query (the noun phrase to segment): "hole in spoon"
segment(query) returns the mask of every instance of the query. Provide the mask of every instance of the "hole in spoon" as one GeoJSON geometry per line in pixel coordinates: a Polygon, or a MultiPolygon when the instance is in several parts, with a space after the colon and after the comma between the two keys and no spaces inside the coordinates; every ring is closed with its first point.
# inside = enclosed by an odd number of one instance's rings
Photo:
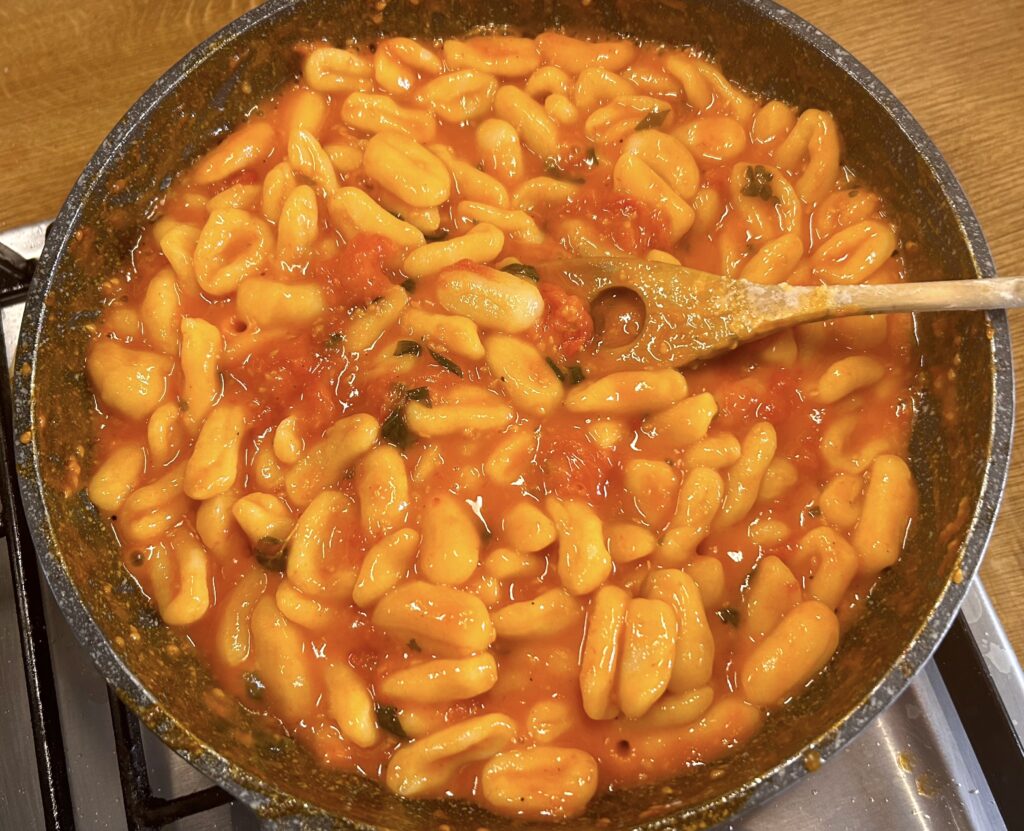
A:
{"type": "Polygon", "coordinates": [[[643,300],[637,292],[627,287],[613,287],[601,291],[591,303],[591,311],[595,328],[595,338],[601,348],[617,348],[626,346],[635,340],[643,329],[646,322],[646,310],[643,300]]]}

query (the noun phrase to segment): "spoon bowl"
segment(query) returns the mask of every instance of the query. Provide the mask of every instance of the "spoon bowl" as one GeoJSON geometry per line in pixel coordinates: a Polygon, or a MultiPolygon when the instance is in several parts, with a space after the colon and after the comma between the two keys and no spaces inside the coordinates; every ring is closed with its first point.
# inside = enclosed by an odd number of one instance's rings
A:
{"type": "Polygon", "coordinates": [[[586,363],[597,369],[668,365],[680,367],[730,351],[741,345],[798,324],[861,314],[1013,308],[1024,306],[1024,277],[897,284],[796,286],[785,283],[766,285],[671,264],[625,258],[573,258],[550,261],[536,266],[540,272],[585,294],[599,323],[612,315],[608,301],[631,304],[638,310],[627,315],[630,325],[608,337],[599,336],[586,363]]]}

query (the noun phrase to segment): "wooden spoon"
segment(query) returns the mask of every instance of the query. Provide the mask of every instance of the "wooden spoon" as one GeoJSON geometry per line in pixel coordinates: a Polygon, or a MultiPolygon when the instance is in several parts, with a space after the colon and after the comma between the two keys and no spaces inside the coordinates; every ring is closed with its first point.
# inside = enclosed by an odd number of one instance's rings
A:
{"type": "Polygon", "coordinates": [[[536,266],[540,272],[584,290],[597,319],[608,313],[626,316],[628,337],[600,338],[591,362],[607,366],[664,364],[682,366],[726,352],[746,343],[794,325],[845,316],[881,313],[997,309],[1024,306],[1024,278],[1009,278],[872,285],[825,285],[819,286],[763,285],[674,265],[629,258],[578,258],[550,261],[536,266]]]}

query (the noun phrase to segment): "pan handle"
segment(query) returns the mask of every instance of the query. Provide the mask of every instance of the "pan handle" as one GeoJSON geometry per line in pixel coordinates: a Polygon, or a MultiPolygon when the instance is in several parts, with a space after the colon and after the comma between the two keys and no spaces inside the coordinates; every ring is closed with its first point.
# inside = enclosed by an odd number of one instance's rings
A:
{"type": "Polygon", "coordinates": [[[33,259],[27,259],[0,242],[0,303],[6,303],[22,299],[27,292],[29,285],[34,274],[37,261],[33,259]]]}

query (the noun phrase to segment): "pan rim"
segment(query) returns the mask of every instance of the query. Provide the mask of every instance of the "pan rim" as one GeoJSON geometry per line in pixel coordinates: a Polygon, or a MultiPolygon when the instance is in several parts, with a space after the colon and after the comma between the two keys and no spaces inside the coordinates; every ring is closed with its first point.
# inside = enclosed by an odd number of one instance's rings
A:
{"type": "MultiPolygon", "coordinates": [[[[175,63],[136,101],[100,145],[77,180],[50,229],[27,300],[14,366],[29,362],[30,374],[14,373],[15,435],[28,431],[33,441],[17,446],[16,459],[20,470],[32,473],[18,479],[34,547],[48,583],[65,617],[76,621],[76,635],[106,679],[134,712],[174,718],[132,672],[103,634],[57,554],[42,486],[41,463],[35,437],[35,354],[41,337],[47,291],[77,229],[83,205],[93,196],[110,165],[153,110],[212,55],[263,22],[307,1],[303,0],[271,0],[230,22],[175,63]]],[[[979,567],[993,531],[1009,468],[1015,398],[1008,320],[1005,311],[985,313],[991,330],[992,416],[988,437],[988,457],[983,482],[966,534],[959,563],[964,579],[959,584],[949,581],[932,606],[926,622],[906,646],[900,658],[861,701],[854,704],[831,729],[798,752],[731,793],[683,810],[684,816],[729,807],[730,821],[781,792],[806,774],[803,758],[812,751],[827,761],[897,697],[927,661],[948,630],[979,567]]],[[[960,184],[943,156],[910,112],[880,80],[846,50],[806,20],[770,0],[737,0],[774,24],[782,26],[834,64],[876,100],[925,162],[957,219],[978,277],[995,275],[994,261],[979,223],[960,184]]],[[[291,816],[291,821],[306,822],[325,813],[318,806],[298,800],[251,773],[244,773],[215,749],[181,727],[204,751],[198,754],[171,748],[235,797],[259,812],[283,796],[308,808],[291,816]]],[[[671,814],[637,827],[654,830],[673,823],[671,814]]],[[[370,829],[375,827],[331,816],[349,828],[370,829]]]]}

